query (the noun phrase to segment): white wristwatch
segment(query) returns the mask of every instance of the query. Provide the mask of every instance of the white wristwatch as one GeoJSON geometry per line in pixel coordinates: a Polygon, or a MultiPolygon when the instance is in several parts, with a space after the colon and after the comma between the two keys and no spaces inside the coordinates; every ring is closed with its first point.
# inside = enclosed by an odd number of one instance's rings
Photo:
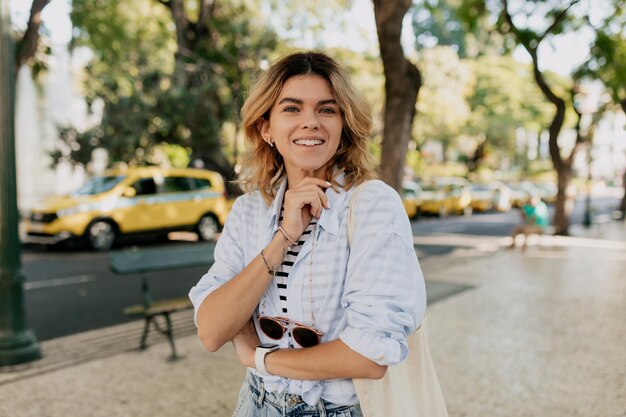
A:
{"type": "Polygon", "coordinates": [[[270,375],[265,366],[265,357],[266,355],[279,349],[279,346],[276,344],[265,343],[263,344],[257,345],[255,353],[255,366],[257,371],[265,375],[270,375]]]}

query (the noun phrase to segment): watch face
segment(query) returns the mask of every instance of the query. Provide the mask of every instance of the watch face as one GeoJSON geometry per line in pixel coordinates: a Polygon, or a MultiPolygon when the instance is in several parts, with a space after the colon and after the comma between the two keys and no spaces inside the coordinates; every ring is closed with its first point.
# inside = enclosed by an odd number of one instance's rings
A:
{"type": "Polygon", "coordinates": [[[279,346],[277,344],[269,343],[264,343],[262,344],[257,345],[257,348],[266,349],[271,349],[279,346]]]}

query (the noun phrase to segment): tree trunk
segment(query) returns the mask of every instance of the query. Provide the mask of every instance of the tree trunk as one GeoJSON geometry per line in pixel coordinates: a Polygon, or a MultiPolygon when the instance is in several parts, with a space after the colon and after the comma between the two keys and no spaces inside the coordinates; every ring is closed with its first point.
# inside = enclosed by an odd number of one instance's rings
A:
{"type": "Polygon", "coordinates": [[[555,229],[555,234],[562,235],[568,235],[569,221],[571,213],[571,204],[568,200],[567,189],[572,176],[572,164],[579,144],[578,140],[567,159],[562,158],[558,142],[558,138],[564,122],[566,106],[565,101],[553,92],[540,69],[539,69],[537,52],[540,44],[565,18],[569,9],[580,0],[572,0],[567,7],[561,9],[559,13],[555,15],[552,22],[543,34],[536,39],[534,45],[529,42],[527,37],[515,24],[508,10],[508,0],[502,0],[503,9],[502,13],[509,27],[508,31],[514,35],[518,43],[522,45],[531,56],[532,62],[534,79],[545,97],[555,108],[555,114],[549,128],[549,150],[552,162],[557,174],[557,182],[558,190],[555,205],[555,216],[553,222],[555,229]]]}
{"type": "Polygon", "coordinates": [[[381,179],[400,192],[408,145],[411,138],[413,121],[416,110],[416,102],[421,83],[421,75],[418,69],[406,59],[403,52],[401,42],[402,21],[406,12],[413,2],[409,0],[374,0],[374,10],[378,36],[385,77],[385,102],[384,125],[380,173],[381,179]]]}
{"type": "Polygon", "coordinates": [[[15,52],[16,56],[15,63],[15,78],[20,68],[20,67],[36,54],[39,37],[39,31],[41,24],[41,12],[51,0],[33,0],[28,21],[26,30],[22,38],[17,42],[15,52]]]}
{"type": "Polygon", "coordinates": [[[568,190],[573,174],[571,166],[565,165],[561,165],[556,169],[557,173],[557,183],[558,189],[555,204],[555,209],[553,223],[555,229],[554,234],[557,235],[567,236],[569,233],[569,220],[573,207],[573,200],[568,194],[568,190]]]}
{"type": "Polygon", "coordinates": [[[563,235],[565,236],[569,234],[569,221],[571,213],[567,190],[572,177],[572,162],[576,147],[572,151],[571,157],[564,160],[561,156],[558,144],[558,138],[564,121],[565,113],[565,102],[559,98],[551,102],[556,106],[556,111],[549,128],[549,151],[553,165],[557,173],[557,198],[555,202],[555,210],[553,222],[556,235],[563,235]]]}

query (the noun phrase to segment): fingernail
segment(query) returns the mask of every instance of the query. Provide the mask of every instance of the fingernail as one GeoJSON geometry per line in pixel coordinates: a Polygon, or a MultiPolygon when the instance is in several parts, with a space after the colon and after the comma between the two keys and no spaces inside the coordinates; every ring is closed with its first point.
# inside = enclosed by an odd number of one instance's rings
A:
{"type": "Polygon", "coordinates": [[[331,186],[333,185],[329,182],[327,181],[326,180],[326,185],[330,187],[331,186]]]}
{"type": "Polygon", "coordinates": [[[325,207],[328,208],[330,208],[329,202],[327,200],[325,203],[325,207]]]}

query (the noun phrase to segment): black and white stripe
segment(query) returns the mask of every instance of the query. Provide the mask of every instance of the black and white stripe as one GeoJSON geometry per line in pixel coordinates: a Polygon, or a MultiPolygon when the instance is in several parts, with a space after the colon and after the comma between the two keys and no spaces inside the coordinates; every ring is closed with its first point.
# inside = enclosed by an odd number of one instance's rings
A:
{"type": "MultiPolygon", "coordinates": [[[[288,290],[288,280],[289,274],[294,263],[307,238],[310,236],[317,222],[317,220],[314,216],[310,224],[300,237],[298,238],[297,245],[289,247],[282,262],[280,270],[275,275],[274,280],[277,286],[283,315],[288,318],[288,304],[287,300],[288,290]]],[[[281,208],[279,220],[279,224],[282,224],[284,208],[281,208]]],[[[292,347],[291,333],[289,330],[289,342],[292,347]]]]}

